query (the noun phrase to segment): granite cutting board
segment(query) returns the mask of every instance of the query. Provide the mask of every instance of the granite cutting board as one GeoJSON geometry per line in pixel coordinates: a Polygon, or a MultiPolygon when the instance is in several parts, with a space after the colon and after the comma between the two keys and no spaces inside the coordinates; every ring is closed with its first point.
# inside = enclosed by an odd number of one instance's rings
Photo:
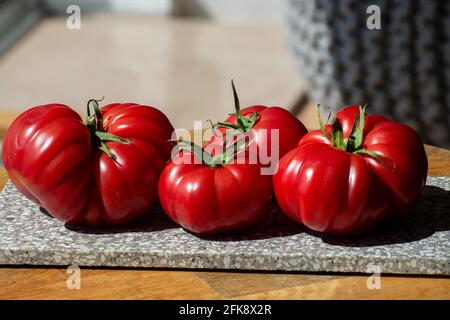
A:
{"type": "Polygon", "coordinates": [[[356,238],[347,238],[319,235],[289,221],[281,214],[275,204],[268,209],[266,215],[257,225],[243,232],[200,238],[178,227],[166,218],[159,208],[147,218],[124,227],[102,230],[67,226],[43,213],[37,206],[26,199],[8,182],[0,197],[0,265],[61,265],[142,267],[267,270],[349,272],[370,272],[371,264],[380,268],[382,273],[429,274],[450,275],[450,177],[429,177],[421,200],[410,215],[400,220],[381,226],[369,234],[356,238]]]}

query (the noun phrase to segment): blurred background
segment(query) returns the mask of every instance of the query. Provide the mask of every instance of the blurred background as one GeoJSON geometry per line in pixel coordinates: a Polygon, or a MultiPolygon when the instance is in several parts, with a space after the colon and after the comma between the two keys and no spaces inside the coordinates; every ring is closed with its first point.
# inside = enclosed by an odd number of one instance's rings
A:
{"type": "Polygon", "coordinates": [[[396,1],[392,0],[107,0],[0,0],[0,131],[4,131],[17,114],[32,106],[54,102],[67,104],[84,115],[88,99],[105,97],[104,103],[121,102],[136,102],[157,107],[166,113],[175,127],[192,128],[194,120],[221,120],[234,109],[229,79],[234,78],[243,105],[260,104],[281,106],[291,111],[310,128],[317,128],[316,104],[320,103],[334,111],[346,104],[372,104],[371,112],[379,112],[413,126],[427,143],[450,149],[450,1],[428,0],[396,1]],[[374,4],[381,9],[381,29],[369,29],[366,24],[368,18],[367,7],[374,4]]]}
{"type": "Polygon", "coordinates": [[[85,0],[78,1],[52,0],[41,1],[0,0],[1,23],[0,42],[4,52],[0,57],[0,112],[14,114],[35,105],[57,102],[67,104],[85,115],[86,103],[90,98],[105,98],[104,103],[121,102],[136,102],[157,107],[165,112],[175,127],[192,128],[194,120],[222,120],[235,109],[229,80],[234,78],[243,105],[257,104],[276,105],[291,108],[303,91],[304,83],[296,68],[295,61],[287,46],[283,23],[283,1],[273,0],[85,0]],[[74,4],[81,8],[80,29],[67,29],[67,21],[72,16],[65,11],[74,4]]]}

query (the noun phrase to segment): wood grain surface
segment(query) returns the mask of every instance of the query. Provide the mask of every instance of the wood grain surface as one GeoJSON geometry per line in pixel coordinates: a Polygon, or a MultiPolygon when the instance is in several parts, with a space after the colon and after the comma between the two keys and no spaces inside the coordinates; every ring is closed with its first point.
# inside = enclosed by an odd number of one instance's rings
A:
{"type": "MultiPolygon", "coordinates": [[[[450,277],[431,277],[395,276],[381,275],[381,289],[368,289],[367,284],[369,275],[293,273],[177,270],[147,269],[127,269],[81,268],[81,289],[68,289],[66,284],[68,277],[65,268],[54,268],[18,267],[2,266],[0,270],[0,299],[450,299],[450,277]]],[[[435,176],[450,175],[450,151],[429,146],[425,146],[429,159],[429,175],[435,176]]],[[[2,189],[7,180],[5,170],[0,169],[0,186],[2,189]]]]}

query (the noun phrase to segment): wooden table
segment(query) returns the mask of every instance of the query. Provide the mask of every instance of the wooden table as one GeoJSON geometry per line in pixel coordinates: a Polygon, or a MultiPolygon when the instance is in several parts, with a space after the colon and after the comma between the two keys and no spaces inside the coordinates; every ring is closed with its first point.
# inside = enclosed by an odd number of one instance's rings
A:
{"type": "MultiPolygon", "coordinates": [[[[369,275],[295,273],[287,273],[183,270],[153,269],[127,269],[81,268],[81,290],[69,290],[66,286],[66,268],[28,267],[13,267],[5,266],[0,268],[0,299],[450,299],[450,278],[440,277],[429,277],[395,276],[381,275],[381,289],[368,290],[366,283],[369,275]]],[[[450,175],[450,151],[429,146],[425,146],[430,163],[429,176],[450,175]]],[[[4,169],[0,169],[0,186],[2,189],[7,179],[4,169]]]]}

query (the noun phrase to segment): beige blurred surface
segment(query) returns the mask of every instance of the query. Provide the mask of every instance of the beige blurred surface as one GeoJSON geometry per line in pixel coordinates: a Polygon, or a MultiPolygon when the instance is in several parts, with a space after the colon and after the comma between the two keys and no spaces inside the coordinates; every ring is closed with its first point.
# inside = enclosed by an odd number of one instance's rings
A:
{"type": "Polygon", "coordinates": [[[217,22],[201,20],[109,15],[82,15],[81,30],[67,30],[65,17],[46,19],[27,35],[15,46],[0,58],[0,112],[17,113],[35,105],[56,102],[67,104],[84,114],[87,99],[105,97],[104,103],[119,102],[134,102],[156,106],[165,112],[176,127],[193,128],[193,120],[206,119],[218,120],[233,111],[233,101],[229,82],[231,78],[235,79],[243,105],[257,104],[278,105],[289,108],[293,105],[305,86],[299,75],[292,57],[286,45],[283,25],[272,22],[217,22]]]}

